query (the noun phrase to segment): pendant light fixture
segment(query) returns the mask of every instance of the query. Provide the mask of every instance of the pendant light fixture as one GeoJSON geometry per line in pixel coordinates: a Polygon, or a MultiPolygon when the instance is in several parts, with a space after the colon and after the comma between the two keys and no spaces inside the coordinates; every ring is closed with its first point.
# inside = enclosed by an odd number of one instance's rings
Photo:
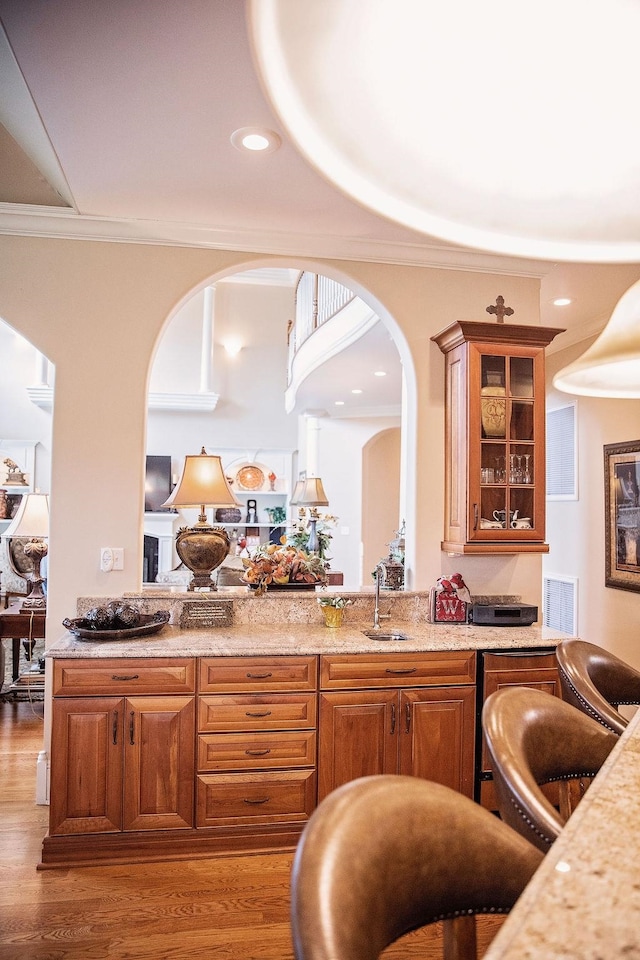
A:
{"type": "Polygon", "coordinates": [[[562,391],[574,394],[607,398],[640,398],[640,281],[637,281],[619,300],[604,330],[582,356],[558,372],[553,380],[554,387],[562,391]]]}

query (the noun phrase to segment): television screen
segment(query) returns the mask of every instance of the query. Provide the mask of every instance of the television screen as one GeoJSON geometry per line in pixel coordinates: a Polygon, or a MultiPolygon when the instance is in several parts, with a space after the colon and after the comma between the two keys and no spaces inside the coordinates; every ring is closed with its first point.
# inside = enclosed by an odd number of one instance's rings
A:
{"type": "Polygon", "coordinates": [[[145,496],[144,512],[171,512],[171,508],[163,508],[162,505],[169,496],[172,490],[171,465],[171,456],[146,456],[145,496]]]}

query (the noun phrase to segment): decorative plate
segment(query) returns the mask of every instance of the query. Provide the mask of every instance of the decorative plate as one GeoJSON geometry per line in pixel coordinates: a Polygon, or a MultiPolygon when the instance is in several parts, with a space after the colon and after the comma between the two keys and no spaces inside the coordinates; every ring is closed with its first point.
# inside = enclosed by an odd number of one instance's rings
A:
{"type": "Polygon", "coordinates": [[[160,632],[171,617],[169,611],[159,611],[150,615],[141,615],[137,626],[120,629],[101,629],[91,622],[83,618],[72,619],[66,618],[62,621],[62,625],[73,635],[78,639],[93,641],[116,641],[139,637],[147,636],[160,632]]]}
{"type": "Polygon", "coordinates": [[[265,480],[264,474],[259,467],[252,465],[248,465],[241,468],[236,475],[236,481],[240,487],[246,490],[256,490],[262,488],[265,480]]]}

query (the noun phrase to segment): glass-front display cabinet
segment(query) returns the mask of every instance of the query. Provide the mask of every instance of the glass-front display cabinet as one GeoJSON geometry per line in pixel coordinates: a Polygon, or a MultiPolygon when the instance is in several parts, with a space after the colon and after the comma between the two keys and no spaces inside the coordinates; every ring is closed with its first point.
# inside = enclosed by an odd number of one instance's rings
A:
{"type": "Polygon", "coordinates": [[[562,329],[522,325],[466,321],[457,321],[432,338],[446,356],[445,414],[446,418],[445,485],[445,529],[442,549],[449,553],[495,553],[548,552],[545,541],[545,383],[544,350],[562,329]]]}

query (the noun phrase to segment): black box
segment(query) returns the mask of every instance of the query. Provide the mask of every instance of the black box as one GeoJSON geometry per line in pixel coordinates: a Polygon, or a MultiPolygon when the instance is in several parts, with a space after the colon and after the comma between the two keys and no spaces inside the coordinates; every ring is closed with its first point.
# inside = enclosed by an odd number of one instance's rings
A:
{"type": "Polygon", "coordinates": [[[538,619],[538,608],[535,606],[517,603],[518,604],[472,604],[469,613],[469,622],[479,626],[526,626],[531,625],[538,619]]]}

